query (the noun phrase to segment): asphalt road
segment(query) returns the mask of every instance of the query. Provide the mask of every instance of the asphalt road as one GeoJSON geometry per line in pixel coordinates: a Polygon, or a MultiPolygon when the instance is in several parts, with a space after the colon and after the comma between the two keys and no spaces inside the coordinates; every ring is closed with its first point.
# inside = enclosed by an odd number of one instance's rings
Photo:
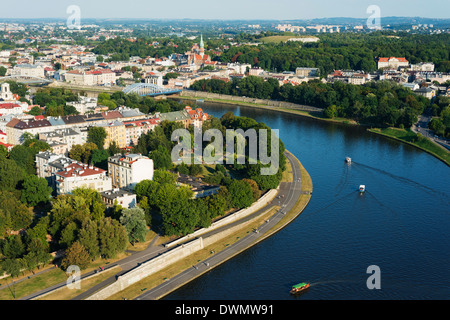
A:
{"type": "Polygon", "coordinates": [[[280,190],[277,196],[270,205],[258,211],[256,214],[260,214],[273,206],[282,206],[280,210],[255,231],[207,259],[182,272],[171,279],[167,279],[164,283],[152,289],[146,291],[134,300],[156,300],[178,288],[193,279],[199,276],[248,248],[263,238],[265,234],[283,218],[285,213],[290,211],[295,205],[302,192],[301,187],[301,173],[300,168],[296,160],[291,154],[286,153],[287,158],[291,163],[293,170],[293,183],[281,183],[280,190]]]}
{"type": "MultiPolygon", "coordinates": [[[[295,158],[289,153],[285,153],[286,157],[291,163],[293,170],[294,183],[289,183],[283,182],[280,186],[278,194],[270,204],[242,219],[202,235],[205,238],[241,223],[250,220],[275,206],[282,206],[282,209],[267,223],[260,228],[257,233],[252,233],[248,236],[244,238],[196,266],[173,278],[165,282],[161,285],[145,293],[144,296],[149,298],[162,296],[164,292],[168,292],[195,277],[214,266],[226,260],[238,252],[250,246],[268,230],[273,226],[284,216],[281,212],[288,212],[295,204],[301,193],[301,174],[299,165],[295,158]]],[[[135,252],[131,255],[123,259],[105,266],[104,271],[116,266],[121,267],[121,271],[98,284],[72,299],[73,300],[82,300],[88,297],[97,291],[111,284],[116,281],[117,277],[137,267],[141,264],[152,259],[161,254],[173,249],[162,245],[154,246],[157,236],[144,251],[135,252]]],[[[43,294],[65,286],[67,282],[63,282],[20,299],[22,300],[30,300],[43,294]]],[[[82,276],[81,280],[94,274],[97,270],[88,273],[82,276]]]]}
{"type": "Polygon", "coordinates": [[[418,117],[418,122],[414,125],[412,127],[412,131],[416,133],[420,133],[425,137],[438,144],[449,149],[450,147],[450,141],[447,139],[440,137],[436,136],[433,131],[428,128],[428,125],[432,118],[431,114],[428,113],[430,112],[426,112],[418,117]]]}

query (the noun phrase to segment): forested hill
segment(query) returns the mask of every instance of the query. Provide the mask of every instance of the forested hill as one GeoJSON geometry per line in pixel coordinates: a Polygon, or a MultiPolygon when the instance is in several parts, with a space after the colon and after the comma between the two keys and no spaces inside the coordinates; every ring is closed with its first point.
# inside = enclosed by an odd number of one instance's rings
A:
{"type": "MultiPolygon", "coordinates": [[[[445,72],[450,72],[450,34],[424,35],[403,33],[381,32],[376,32],[369,34],[341,33],[317,35],[321,41],[314,43],[286,42],[261,44],[257,46],[244,45],[232,47],[221,55],[219,59],[223,62],[230,62],[249,63],[256,67],[260,67],[269,71],[294,71],[298,67],[315,67],[320,69],[321,75],[325,76],[334,70],[343,70],[350,69],[371,72],[377,69],[376,58],[381,57],[405,57],[410,63],[433,62],[436,66],[436,71],[445,72]]],[[[248,41],[259,41],[264,35],[250,37],[248,41]]]]}
{"type": "Polygon", "coordinates": [[[288,83],[280,87],[277,80],[271,79],[265,82],[263,78],[252,76],[241,79],[234,79],[230,82],[214,79],[197,81],[190,87],[194,90],[255,98],[278,100],[323,108],[325,115],[331,118],[342,117],[353,119],[360,122],[380,126],[394,126],[407,128],[417,121],[417,116],[423,112],[430,104],[429,99],[417,95],[409,89],[390,81],[370,82],[364,85],[354,85],[341,82],[323,83],[317,79],[294,86],[288,83]]]}

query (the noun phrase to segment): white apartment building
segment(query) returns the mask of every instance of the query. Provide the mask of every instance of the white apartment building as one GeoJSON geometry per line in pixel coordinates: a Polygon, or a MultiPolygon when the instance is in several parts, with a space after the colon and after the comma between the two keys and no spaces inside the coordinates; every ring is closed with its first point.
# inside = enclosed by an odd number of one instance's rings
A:
{"type": "Polygon", "coordinates": [[[108,69],[102,69],[100,70],[88,71],[72,70],[65,73],[65,81],[75,85],[87,86],[98,85],[104,86],[105,85],[113,85],[116,80],[116,73],[108,69]]]}
{"type": "Polygon", "coordinates": [[[241,74],[245,74],[247,70],[247,68],[250,69],[253,67],[249,64],[232,63],[228,63],[230,64],[227,64],[227,68],[230,69],[234,70],[234,73],[241,74]]]}
{"type": "Polygon", "coordinates": [[[422,63],[415,64],[411,64],[411,68],[410,66],[411,71],[420,71],[429,72],[433,72],[435,68],[435,66],[433,63],[429,62],[420,62],[422,63]]]}
{"type": "Polygon", "coordinates": [[[145,79],[145,83],[150,84],[152,84],[161,87],[163,86],[163,78],[161,74],[149,74],[145,79]]]}
{"type": "Polygon", "coordinates": [[[403,57],[399,58],[395,57],[386,58],[388,57],[382,57],[378,59],[378,69],[387,68],[394,69],[396,70],[401,67],[408,67],[410,62],[403,57]]]}
{"type": "Polygon", "coordinates": [[[45,77],[44,67],[41,65],[22,64],[18,64],[13,68],[12,72],[12,76],[32,77],[43,78],[45,77]]]}
{"type": "Polygon", "coordinates": [[[82,115],[89,111],[94,111],[97,106],[98,100],[97,98],[92,98],[81,96],[80,96],[78,101],[74,102],[68,102],[65,104],[75,107],[78,112],[82,115]]]}
{"type": "Polygon", "coordinates": [[[107,191],[112,189],[112,183],[111,178],[107,176],[106,171],[96,167],[77,162],[69,165],[64,169],[55,173],[56,191],[57,195],[71,193],[74,189],[79,188],[86,187],[100,192],[107,191]]]}
{"type": "Polygon", "coordinates": [[[120,188],[133,190],[136,184],[144,180],[153,180],[154,169],[153,160],[139,154],[133,154],[123,155],[119,154],[108,158],[108,173],[112,180],[112,184],[114,188],[120,188]]]}

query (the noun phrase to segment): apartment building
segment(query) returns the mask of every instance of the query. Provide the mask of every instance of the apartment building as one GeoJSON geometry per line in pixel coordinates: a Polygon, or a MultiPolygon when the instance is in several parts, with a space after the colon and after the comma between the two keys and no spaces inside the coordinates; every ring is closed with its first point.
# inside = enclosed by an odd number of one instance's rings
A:
{"type": "Polygon", "coordinates": [[[24,64],[17,64],[13,69],[11,74],[12,76],[31,77],[44,78],[45,74],[44,67],[40,65],[24,64]]]}
{"type": "Polygon", "coordinates": [[[139,139],[141,135],[146,134],[150,131],[154,130],[155,127],[160,124],[160,119],[157,118],[153,119],[148,119],[140,120],[126,121],[124,122],[126,134],[126,142],[127,146],[133,145],[137,145],[139,139]]]}
{"type": "Polygon", "coordinates": [[[112,182],[111,178],[107,176],[107,172],[99,168],[81,163],[77,162],[68,165],[62,170],[55,173],[56,192],[58,195],[70,193],[75,189],[85,187],[95,190],[99,192],[107,191],[112,189],[112,182]]]}
{"type": "Polygon", "coordinates": [[[378,69],[386,68],[398,70],[401,67],[409,67],[409,61],[407,60],[403,57],[399,58],[395,57],[386,58],[388,57],[382,57],[378,59],[378,69]]]}
{"type": "Polygon", "coordinates": [[[113,85],[116,80],[116,73],[109,69],[98,69],[100,70],[86,71],[74,70],[68,71],[65,75],[65,81],[75,85],[88,86],[99,85],[103,86],[108,85],[113,85]]]}
{"type": "Polygon", "coordinates": [[[101,192],[100,194],[105,204],[109,207],[111,207],[116,203],[124,208],[131,208],[136,206],[137,204],[136,194],[133,193],[123,189],[113,189],[113,190],[101,192]]]}
{"type": "Polygon", "coordinates": [[[9,144],[16,145],[23,143],[23,134],[26,132],[34,136],[35,136],[46,131],[51,127],[51,123],[47,120],[24,119],[22,120],[14,118],[6,125],[6,131],[8,142],[9,144]]]}
{"type": "Polygon", "coordinates": [[[153,180],[154,167],[153,160],[139,154],[128,154],[126,155],[118,154],[108,159],[108,173],[112,180],[112,184],[114,188],[120,188],[133,190],[136,184],[143,180],[153,180]]]}
{"type": "Polygon", "coordinates": [[[53,188],[54,192],[56,189],[55,174],[58,172],[63,170],[71,164],[76,163],[76,161],[67,157],[63,155],[48,151],[43,151],[45,152],[40,152],[36,155],[35,159],[37,174],[38,177],[47,179],[48,184],[53,188]]]}
{"type": "Polygon", "coordinates": [[[73,146],[78,144],[81,145],[85,143],[86,139],[81,132],[71,128],[67,128],[65,129],[61,129],[53,131],[44,132],[39,134],[39,139],[48,143],[50,147],[54,149],[55,153],[65,154],[67,151],[71,150],[73,146]],[[66,151],[65,152],[61,150],[62,146],[65,146],[66,151]]]}
{"type": "Polygon", "coordinates": [[[125,124],[121,121],[115,120],[117,121],[113,121],[106,123],[96,125],[104,128],[107,134],[107,136],[105,140],[104,147],[105,149],[109,147],[112,142],[115,142],[119,148],[124,148],[127,146],[126,131],[125,124]]]}

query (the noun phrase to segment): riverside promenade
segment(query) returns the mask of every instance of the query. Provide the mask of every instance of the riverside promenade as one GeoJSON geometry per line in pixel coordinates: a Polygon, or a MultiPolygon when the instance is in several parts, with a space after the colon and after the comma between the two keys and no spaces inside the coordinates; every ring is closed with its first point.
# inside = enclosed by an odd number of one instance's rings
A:
{"type": "MultiPolygon", "coordinates": [[[[266,222],[240,240],[211,256],[197,265],[187,269],[175,276],[168,279],[157,286],[151,287],[140,296],[136,294],[127,298],[148,299],[158,299],[164,296],[214,267],[224,262],[280,230],[298,216],[309,202],[312,190],[312,183],[308,174],[299,161],[290,153],[286,152],[286,156],[291,165],[290,179],[284,179],[277,190],[272,190],[271,200],[260,206],[244,217],[226,225],[206,232],[201,235],[205,243],[211,243],[213,238],[223,238],[223,234],[232,234],[244,228],[255,220],[267,217],[267,213],[279,208],[266,222]]],[[[172,250],[170,244],[160,245],[153,245],[154,240],[145,251],[137,252],[126,258],[111,264],[105,269],[119,268],[119,272],[71,299],[75,300],[94,299],[97,293],[115,284],[119,278],[133,272],[136,268],[157,259],[172,250]]],[[[61,283],[50,288],[45,289],[25,297],[20,300],[30,300],[39,299],[53,292],[63,289],[67,283],[61,283]]],[[[120,297],[112,295],[106,299],[121,299],[121,292],[119,292],[120,297]]],[[[88,278],[95,275],[87,274],[82,279],[88,278]]],[[[132,286],[140,288],[140,283],[138,282],[132,286]]]]}
{"type": "Polygon", "coordinates": [[[291,222],[303,212],[309,202],[312,192],[312,182],[309,175],[298,160],[291,153],[286,152],[286,156],[292,167],[292,177],[291,182],[283,182],[281,183],[278,195],[271,204],[261,209],[255,214],[261,214],[259,211],[267,211],[275,205],[281,208],[263,224],[245,237],[210,257],[200,262],[159,285],[151,289],[147,290],[134,300],[155,300],[160,299],[189,282],[239,254],[254,245],[269,237],[279,231],[291,222]]]}

